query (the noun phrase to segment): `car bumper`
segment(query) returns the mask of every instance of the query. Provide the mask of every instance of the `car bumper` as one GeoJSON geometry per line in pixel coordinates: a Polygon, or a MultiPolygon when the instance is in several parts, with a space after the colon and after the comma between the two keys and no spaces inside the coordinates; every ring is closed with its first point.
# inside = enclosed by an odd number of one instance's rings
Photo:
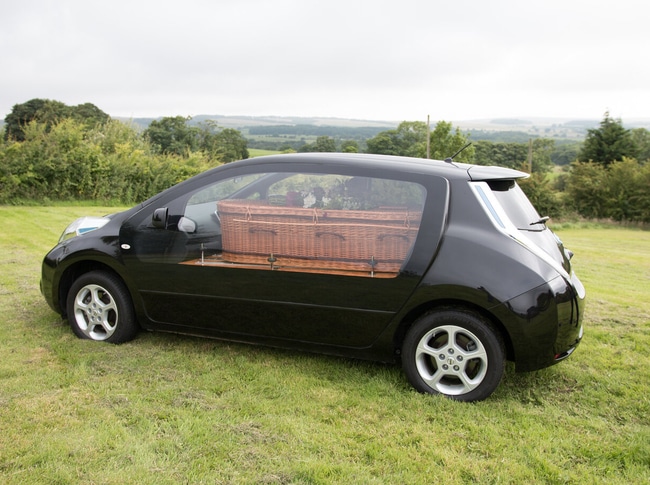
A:
{"type": "Polygon", "coordinates": [[[585,289],[578,277],[573,272],[569,286],[571,290],[572,296],[570,300],[571,306],[564,302],[558,307],[558,335],[554,349],[554,361],[559,362],[570,356],[577,347],[582,339],[584,332],[583,321],[586,293],[585,289]]]}
{"type": "Polygon", "coordinates": [[[511,338],[513,355],[517,372],[533,371],[553,365],[569,357],[578,346],[584,333],[582,320],[585,304],[585,288],[576,276],[572,275],[570,282],[559,276],[546,284],[534,289],[507,302],[506,307],[510,313],[515,315],[516,324],[508,327],[511,338]]]}
{"type": "Polygon", "coordinates": [[[49,306],[57,313],[62,314],[63,310],[60,305],[58,293],[58,282],[59,272],[57,272],[58,261],[62,254],[62,250],[60,245],[56,245],[45,257],[42,263],[40,283],[40,291],[49,306]]]}

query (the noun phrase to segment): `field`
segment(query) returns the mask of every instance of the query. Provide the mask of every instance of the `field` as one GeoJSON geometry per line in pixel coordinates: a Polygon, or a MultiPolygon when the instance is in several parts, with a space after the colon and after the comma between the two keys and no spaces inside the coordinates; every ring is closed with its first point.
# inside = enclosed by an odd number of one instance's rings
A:
{"type": "Polygon", "coordinates": [[[250,150],[249,148],[249,154],[250,158],[259,157],[261,156],[272,155],[280,153],[281,152],[270,150],[255,149],[251,148],[250,150]]]}
{"type": "Polygon", "coordinates": [[[68,222],[80,215],[99,215],[116,209],[97,207],[0,207],[0,316],[0,482],[6,484],[67,483],[95,484],[258,483],[266,484],[565,483],[650,483],[650,232],[616,227],[559,226],[558,234],[575,253],[574,264],[588,291],[585,339],[571,358],[552,368],[528,374],[514,374],[510,365],[499,389],[486,401],[469,405],[414,392],[398,367],[165,334],[142,334],[132,343],[116,346],[79,340],[46,305],[38,290],[40,262],[68,222]]]}

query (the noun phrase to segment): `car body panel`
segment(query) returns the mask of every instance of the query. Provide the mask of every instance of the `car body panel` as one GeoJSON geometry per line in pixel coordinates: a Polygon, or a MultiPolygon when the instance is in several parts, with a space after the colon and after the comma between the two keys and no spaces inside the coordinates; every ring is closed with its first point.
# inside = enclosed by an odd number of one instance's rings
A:
{"type": "MultiPolygon", "coordinates": [[[[543,222],[530,227],[515,227],[500,207],[499,195],[477,196],[477,184],[488,193],[502,181],[512,183],[526,174],[509,169],[484,167],[409,158],[342,154],[302,154],[265,157],[228,164],[191,178],[122,213],[116,214],[102,227],[61,242],[44,259],[40,289],[53,310],[64,315],[67,292],[74,279],[88,270],[102,268],[119,275],[129,290],[140,325],[146,329],[200,335],[385,361],[399,361],[401,341],[410,324],[421,314],[445,306],[463,307],[484,315],[499,331],[518,370],[531,370],[551,365],[569,355],[581,339],[585,290],[571,269],[568,252],[543,222]],[[188,251],[198,252],[207,242],[181,228],[189,197],[218,180],[260,173],[280,174],[294,171],[307,174],[335,174],[352,177],[361,176],[419,184],[427,191],[418,234],[399,271],[391,278],[353,277],[340,274],[263,270],[246,267],[187,265],[188,251]],[[164,226],[155,218],[165,213],[164,226]]],[[[210,224],[196,216],[198,226],[210,224]]]]}
{"type": "MultiPolygon", "coordinates": [[[[435,176],[427,182],[429,195],[423,216],[432,222],[422,227],[411,256],[395,279],[360,278],[323,274],[245,270],[228,267],[218,268],[177,264],[186,257],[183,253],[188,235],[178,231],[162,231],[149,225],[154,207],[150,205],[124,223],[120,232],[120,243],[134,249],[123,253],[123,260],[139,291],[147,320],[153,322],[152,327],[162,324],[181,330],[198,329],[216,330],[221,334],[231,334],[233,338],[274,338],[359,348],[370,346],[415,288],[430,263],[432,254],[429,248],[436,248],[442,236],[449,195],[447,179],[435,176]],[[193,314],[201,307],[201,315],[193,314]]],[[[168,205],[171,217],[182,208],[175,203],[177,191],[157,201],[159,205],[168,205]]],[[[365,173],[349,167],[328,167],[326,171],[354,175],[365,173]]],[[[373,176],[412,178],[394,170],[374,171],[373,176]]],[[[281,173],[291,169],[291,165],[278,163],[263,168],[281,173]]],[[[302,164],[303,172],[315,173],[324,172],[319,164],[302,164]]],[[[208,176],[195,190],[213,181],[208,176]]]]}

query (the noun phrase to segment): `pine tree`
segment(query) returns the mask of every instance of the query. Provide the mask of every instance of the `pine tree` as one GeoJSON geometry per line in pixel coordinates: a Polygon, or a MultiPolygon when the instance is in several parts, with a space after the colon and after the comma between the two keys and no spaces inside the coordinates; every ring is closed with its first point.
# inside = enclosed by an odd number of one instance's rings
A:
{"type": "Polygon", "coordinates": [[[607,111],[604,118],[601,122],[599,128],[589,130],[583,146],[578,157],[580,161],[588,162],[591,161],[607,166],[616,161],[621,161],[625,158],[636,158],[638,150],[630,131],[624,128],[620,119],[611,119],[607,111]]]}

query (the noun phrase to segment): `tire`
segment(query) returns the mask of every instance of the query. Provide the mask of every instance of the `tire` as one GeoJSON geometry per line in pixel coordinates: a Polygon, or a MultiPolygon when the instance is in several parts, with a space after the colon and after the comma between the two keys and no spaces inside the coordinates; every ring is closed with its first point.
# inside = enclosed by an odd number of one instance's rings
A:
{"type": "Polygon", "coordinates": [[[502,339],[487,320],[472,312],[454,309],[444,309],[424,315],[416,321],[406,334],[402,347],[402,365],[409,382],[420,392],[434,394],[442,394],[455,400],[468,402],[482,400],[491,395],[498,386],[503,375],[505,363],[505,349],[502,339]]]}
{"type": "Polygon", "coordinates": [[[67,314],[72,330],[79,338],[108,342],[116,344],[132,340],[138,332],[139,328],[136,320],[130,295],[122,281],[114,274],[103,271],[93,271],[80,276],[71,286],[67,299],[67,314]]]}

